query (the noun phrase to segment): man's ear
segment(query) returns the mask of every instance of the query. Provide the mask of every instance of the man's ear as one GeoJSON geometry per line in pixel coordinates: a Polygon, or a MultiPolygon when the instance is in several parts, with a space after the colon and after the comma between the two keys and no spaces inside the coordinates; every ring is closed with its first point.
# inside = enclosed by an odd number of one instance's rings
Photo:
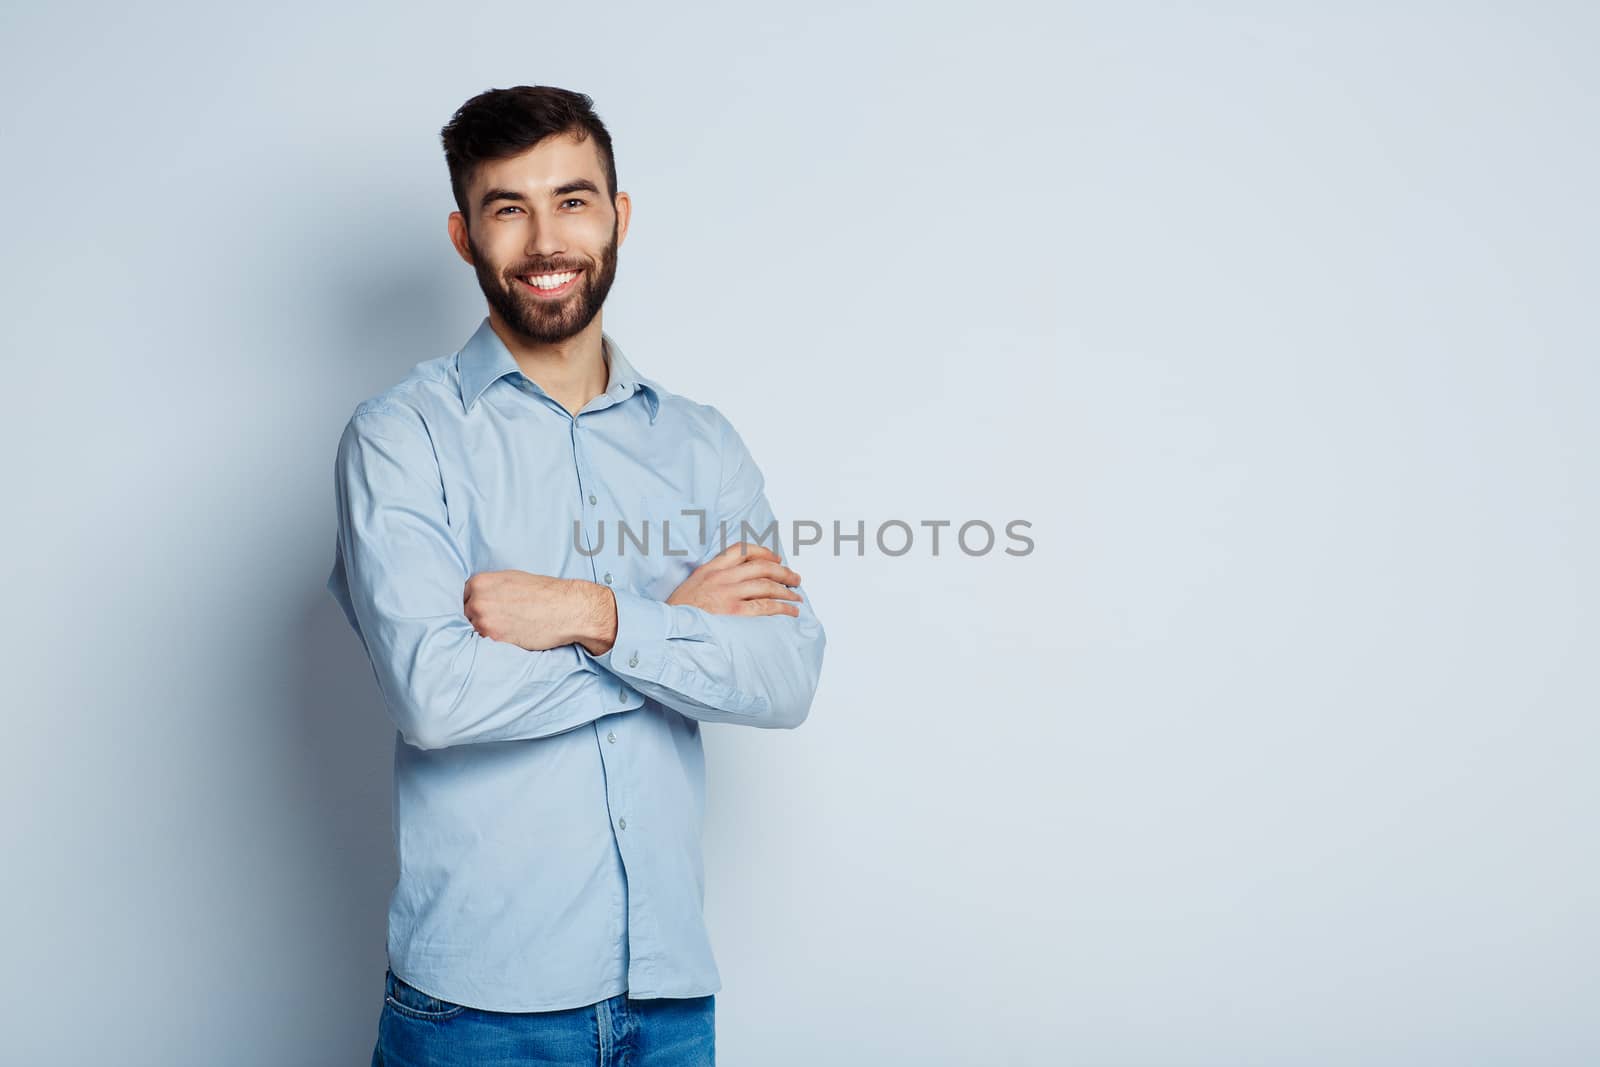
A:
{"type": "Polygon", "coordinates": [[[459,255],[468,265],[475,266],[469,239],[469,235],[465,218],[459,210],[450,213],[447,219],[447,232],[453,246],[459,255]]]}
{"type": "Polygon", "coordinates": [[[617,215],[617,245],[619,250],[626,237],[631,217],[631,199],[625,191],[619,191],[614,198],[614,210],[617,215]]]}

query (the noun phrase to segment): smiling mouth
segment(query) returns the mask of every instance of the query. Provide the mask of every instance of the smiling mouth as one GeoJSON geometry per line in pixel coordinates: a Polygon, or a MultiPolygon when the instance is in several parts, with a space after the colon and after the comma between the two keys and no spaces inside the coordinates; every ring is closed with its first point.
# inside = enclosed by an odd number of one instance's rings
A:
{"type": "Polygon", "coordinates": [[[518,280],[524,287],[542,298],[550,298],[562,296],[574,288],[582,273],[581,269],[520,276],[518,280]]]}

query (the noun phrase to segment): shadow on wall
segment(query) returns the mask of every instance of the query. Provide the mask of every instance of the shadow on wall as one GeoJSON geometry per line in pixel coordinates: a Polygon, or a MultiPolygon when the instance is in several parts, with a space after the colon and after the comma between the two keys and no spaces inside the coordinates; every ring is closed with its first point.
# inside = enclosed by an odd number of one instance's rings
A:
{"type": "Polygon", "coordinates": [[[284,235],[293,247],[285,263],[315,256],[323,265],[305,291],[285,293],[301,320],[294,331],[327,356],[324,374],[312,366],[322,447],[315,465],[310,530],[293,532],[295,542],[312,546],[297,583],[306,590],[285,647],[292,649],[296,716],[285,722],[286,772],[299,776],[282,784],[300,802],[288,806],[305,821],[296,831],[304,847],[302,912],[319,917],[317,929],[297,932],[295,942],[316,952],[300,966],[307,1003],[296,1005],[296,1030],[311,1037],[323,1062],[366,1062],[370,1057],[383,1000],[387,907],[397,872],[392,833],[392,770],[395,735],[363,647],[324,584],[334,561],[335,529],[333,466],[339,435],[356,403],[404,377],[417,362],[452,351],[477,324],[481,301],[469,268],[456,259],[446,240],[441,210],[436,247],[419,249],[414,234],[381,224],[385,211],[358,212],[361,221],[284,235]]]}
{"type": "Polygon", "coordinates": [[[361,643],[318,580],[301,613],[298,639],[300,691],[294,705],[299,715],[284,725],[298,758],[286,766],[300,776],[284,786],[299,793],[306,822],[299,831],[305,859],[302,911],[319,917],[319,928],[295,938],[317,954],[305,962],[305,989],[316,993],[297,1009],[304,1024],[308,1016],[322,1016],[318,1025],[304,1026],[303,1032],[327,1037],[350,1035],[353,1056],[370,1052],[383,999],[387,900],[397,874],[391,830],[393,727],[384,710],[361,643]]]}

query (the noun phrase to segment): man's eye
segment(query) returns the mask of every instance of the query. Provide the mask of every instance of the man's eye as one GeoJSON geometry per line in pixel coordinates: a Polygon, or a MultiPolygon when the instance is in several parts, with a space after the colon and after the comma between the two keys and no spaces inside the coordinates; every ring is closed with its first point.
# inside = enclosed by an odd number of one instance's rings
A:
{"type": "Polygon", "coordinates": [[[500,208],[496,213],[498,215],[508,210],[521,210],[520,208],[510,205],[500,208]]]}
{"type": "Polygon", "coordinates": [[[577,204],[581,205],[587,202],[581,198],[571,198],[563,202],[566,204],[577,204]]]}

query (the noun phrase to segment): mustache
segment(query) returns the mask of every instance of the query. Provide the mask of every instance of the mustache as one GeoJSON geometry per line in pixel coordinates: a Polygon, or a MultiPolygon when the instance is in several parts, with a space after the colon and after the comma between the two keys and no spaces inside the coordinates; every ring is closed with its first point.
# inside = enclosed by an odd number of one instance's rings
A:
{"type": "Polygon", "coordinates": [[[574,271],[581,271],[586,269],[586,265],[577,263],[559,263],[555,264],[540,264],[520,266],[508,272],[509,276],[514,278],[534,274],[574,271]]]}

